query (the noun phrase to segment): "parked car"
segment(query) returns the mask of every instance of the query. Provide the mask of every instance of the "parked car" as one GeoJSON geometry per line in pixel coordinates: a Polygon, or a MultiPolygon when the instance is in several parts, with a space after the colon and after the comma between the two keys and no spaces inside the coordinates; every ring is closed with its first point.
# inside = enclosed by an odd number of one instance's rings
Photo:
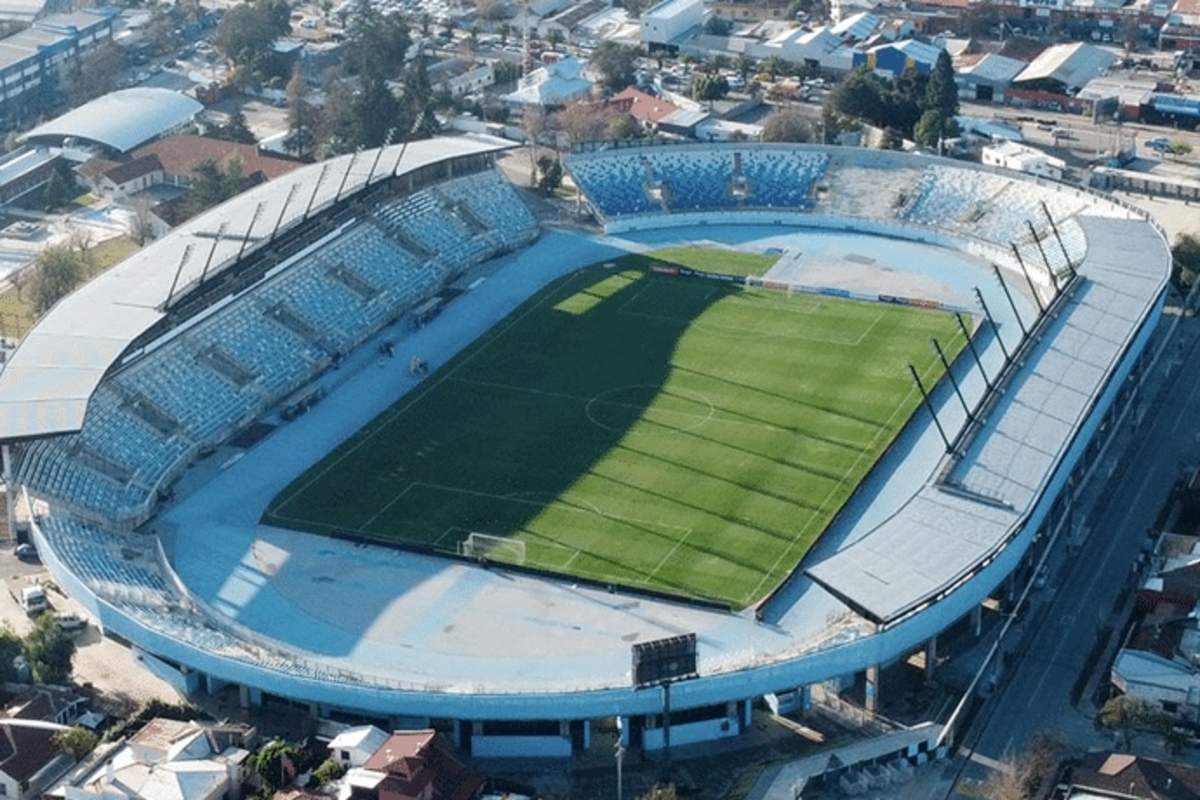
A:
{"type": "Polygon", "coordinates": [[[68,632],[75,632],[83,630],[87,625],[87,620],[73,612],[63,611],[54,613],[55,619],[61,629],[68,632]]]}
{"type": "Polygon", "coordinates": [[[21,560],[26,561],[34,561],[38,558],[36,549],[32,544],[26,543],[18,544],[14,551],[15,555],[21,560]]]}

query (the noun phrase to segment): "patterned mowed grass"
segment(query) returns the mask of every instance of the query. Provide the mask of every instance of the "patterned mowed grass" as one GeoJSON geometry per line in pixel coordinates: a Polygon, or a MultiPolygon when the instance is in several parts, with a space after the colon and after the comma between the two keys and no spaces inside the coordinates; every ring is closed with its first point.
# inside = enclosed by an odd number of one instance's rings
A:
{"type": "MultiPolygon", "coordinates": [[[[931,386],[942,371],[928,343],[935,336],[955,355],[965,344],[951,315],[927,310],[745,288],[735,283],[658,273],[663,258],[632,256],[576,272],[541,292],[298,479],[273,501],[263,521],[286,527],[452,552],[471,531],[524,541],[524,565],[581,578],[748,606],[782,581],[816,540],[920,403],[906,366],[913,363],[931,386]]],[[[701,259],[719,271],[719,252],[701,259]]]]}

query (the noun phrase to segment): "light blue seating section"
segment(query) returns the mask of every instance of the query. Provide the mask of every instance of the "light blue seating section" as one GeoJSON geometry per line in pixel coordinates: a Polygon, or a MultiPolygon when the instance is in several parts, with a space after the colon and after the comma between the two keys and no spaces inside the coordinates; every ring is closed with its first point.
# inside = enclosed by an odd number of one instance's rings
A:
{"type": "Polygon", "coordinates": [[[85,517],[128,528],[148,516],[157,492],[201,451],[220,443],[304,385],[384,325],[439,291],[449,275],[535,236],[536,221],[512,187],[492,171],[443,183],[447,200],[426,189],[386,205],[377,213],[397,215],[414,238],[438,247],[435,262],[422,261],[373,222],[361,220],[278,271],[106,379],[92,396],[80,432],[21,444],[16,451],[16,480],[37,495],[52,498],[85,517]],[[471,234],[451,215],[447,202],[463,204],[484,229],[471,234]],[[242,369],[219,371],[218,364],[231,362],[242,369]]]}
{"type": "Polygon", "coordinates": [[[814,205],[813,188],[828,168],[829,158],[826,153],[793,148],[771,147],[744,149],[725,147],[684,146],[648,148],[569,157],[567,165],[578,186],[597,210],[606,218],[658,212],[698,212],[736,209],[773,209],[810,210],[814,205]]]}

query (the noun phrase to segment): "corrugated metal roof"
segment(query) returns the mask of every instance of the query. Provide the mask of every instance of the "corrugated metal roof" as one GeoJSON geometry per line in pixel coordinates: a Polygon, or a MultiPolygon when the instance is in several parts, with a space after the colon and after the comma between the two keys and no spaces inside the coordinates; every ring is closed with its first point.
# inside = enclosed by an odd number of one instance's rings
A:
{"type": "Polygon", "coordinates": [[[1069,89],[1077,89],[1110,68],[1116,60],[1116,56],[1108,51],[1087,43],[1077,43],[1056,45],[1048,48],[1039,55],[1014,79],[1015,83],[1049,79],[1060,82],[1069,89]]]}

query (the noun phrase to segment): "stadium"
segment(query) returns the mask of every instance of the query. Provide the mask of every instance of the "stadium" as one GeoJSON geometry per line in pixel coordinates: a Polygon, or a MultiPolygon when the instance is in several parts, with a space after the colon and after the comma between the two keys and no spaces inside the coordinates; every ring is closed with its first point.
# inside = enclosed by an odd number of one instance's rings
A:
{"type": "Polygon", "coordinates": [[[1140,212],[1088,190],[925,156],[830,147],[735,144],[580,147],[565,164],[604,233],[544,229],[494,164],[506,142],[464,136],[393,146],[309,166],[244,194],[182,226],[59,302],[20,343],[0,377],[0,433],[11,508],[57,582],[109,633],[133,643],[147,666],[189,694],[238,688],[242,704],[300,703],[319,713],[452,727],[457,745],[477,755],[564,756],[590,748],[595,720],[616,718],[625,744],[648,749],[739,735],[760,696],[785,709],[820,683],[865,673],[870,706],[879,668],[926,646],[1025,571],[1036,540],[1069,515],[1072,488],[1095,465],[1108,429],[1136,392],[1166,295],[1171,261],[1165,234],[1140,212]]]}

